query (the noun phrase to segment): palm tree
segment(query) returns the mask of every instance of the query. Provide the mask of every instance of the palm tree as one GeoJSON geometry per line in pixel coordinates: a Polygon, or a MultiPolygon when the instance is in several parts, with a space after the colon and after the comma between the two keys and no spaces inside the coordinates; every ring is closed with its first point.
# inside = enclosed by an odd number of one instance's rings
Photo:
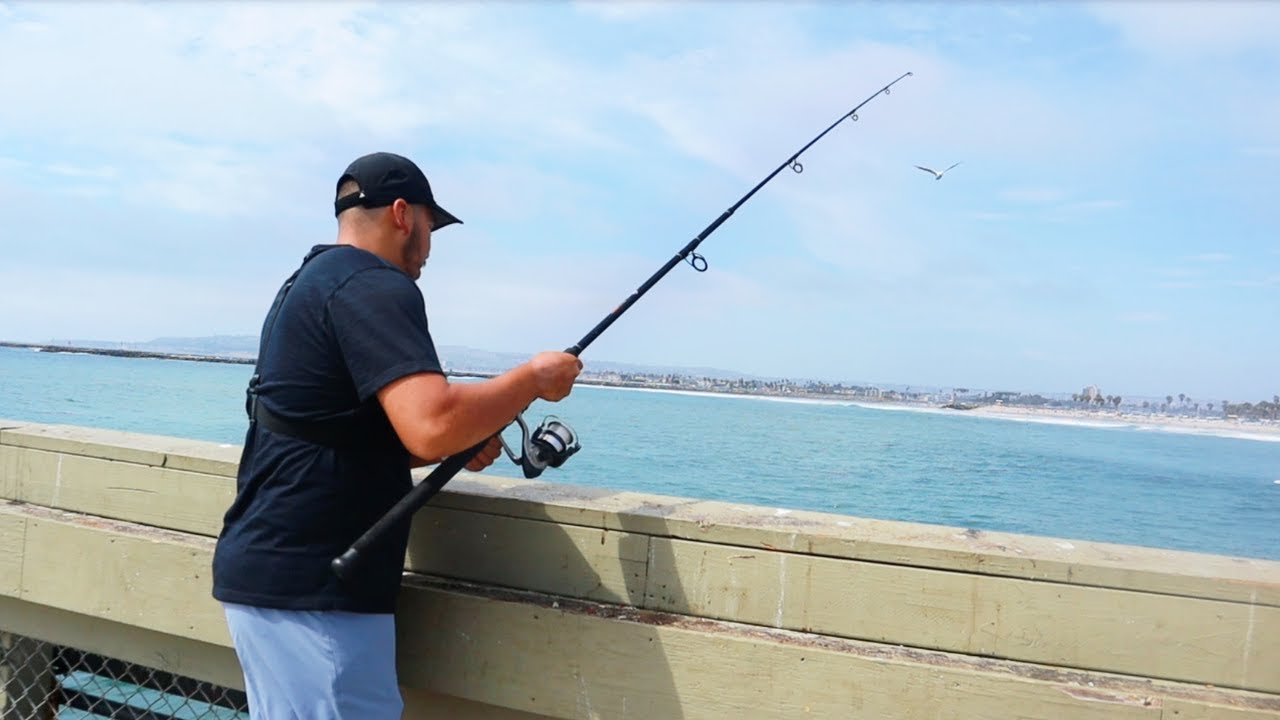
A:
{"type": "Polygon", "coordinates": [[[1179,393],[1179,396],[1178,394],[1180,404],[1185,404],[1186,400],[1186,397],[1184,393],[1179,393]]]}
{"type": "Polygon", "coordinates": [[[1167,395],[1166,398],[1166,405],[1171,405],[1173,401],[1173,396],[1171,395],[1167,395]]]}
{"type": "Polygon", "coordinates": [[[1116,396],[1112,397],[1112,402],[1117,410],[1120,404],[1122,400],[1121,396],[1116,396]]]}
{"type": "Polygon", "coordinates": [[[1215,404],[1211,402],[1207,404],[1207,408],[1210,413],[1212,413],[1214,408],[1215,404]]]}

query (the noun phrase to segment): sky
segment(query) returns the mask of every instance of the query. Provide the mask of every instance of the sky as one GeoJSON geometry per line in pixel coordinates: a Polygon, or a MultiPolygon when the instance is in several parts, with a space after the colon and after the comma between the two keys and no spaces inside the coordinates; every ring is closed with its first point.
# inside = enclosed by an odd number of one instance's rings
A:
{"type": "Polygon", "coordinates": [[[62,338],[138,341],[159,337],[257,333],[275,291],[312,245],[334,241],[333,185],[348,161],[385,149],[414,158],[430,178],[440,203],[465,221],[434,235],[432,256],[420,281],[436,343],[525,353],[571,346],[727,207],[825,127],[904,72],[913,73],[805,152],[800,175],[785,169],[704,243],[705,274],[680,264],[582,355],[589,370],[592,359],[722,368],[768,376],[1057,393],[1098,385],[1105,394],[1256,401],[1280,392],[1280,59],[1280,3],[1102,2],[1098,3],[425,3],[0,3],[0,334],[2,340],[40,342],[62,338]],[[956,164],[940,181],[913,167],[956,164]]]}

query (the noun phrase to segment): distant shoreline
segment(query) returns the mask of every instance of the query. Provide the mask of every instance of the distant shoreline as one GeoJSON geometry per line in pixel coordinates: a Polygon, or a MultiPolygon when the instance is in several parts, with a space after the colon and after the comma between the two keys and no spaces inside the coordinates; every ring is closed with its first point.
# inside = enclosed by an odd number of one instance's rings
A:
{"type": "Polygon", "coordinates": [[[810,402],[826,404],[853,405],[875,410],[921,412],[1097,428],[1156,430],[1166,432],[1276,442],[1280,442],[1280,423],[1269,421],[1254,421],[1205,417],[1189,417],[1147,414],[1110,409],[1087,410],[1070,408],[1026,407],[995,404],[982,404],[962,409],[931,403],[902,400],[882,400],[834,395],[772,395],[658,387],[631,387],[611,386],[615,389],[714,397],[732,397],[783,402],[810,402]]]}
{"type": "MultiPolygon", "coordinates": [[[[914,402],[900,398],[879,398],[842,393],[807,392],[767,393],[692,387],[683,384],[609,380],[591,377],[580,377],[579,385],[631,390],[781,401],[809,401],[853,404],[875,408],[931,411],[1064,424],[1088,424],[1099,426],[1148,428],[1192,434],[1210,434],[1272,440],[1280,439],[1280,423],[1264,420],[1249,420],[1152,414],[1119,409],[1086,409],[1011,405],[991,403],[967,404],[959,407],[929,402],[914,402]]],[[[0,341],[0,347],[22,348],[45,352],[249,365],[257,364],[255,358],[167,352],[0,341]]],[[[452,377],[486,379],[498,376],[500,371],[446,370],[445,375],[452,377]]]]}
{"type": "Polygon", "coordinates": [[[54,345],[34,343],[24,343],[5,341],[0,341],[0,347],[23,348],[44,352],[70,354],[88,354],[132,358],[142,358],[253,365],[257,359],[189,353],[179,353],[92,347],[54,345]]]}

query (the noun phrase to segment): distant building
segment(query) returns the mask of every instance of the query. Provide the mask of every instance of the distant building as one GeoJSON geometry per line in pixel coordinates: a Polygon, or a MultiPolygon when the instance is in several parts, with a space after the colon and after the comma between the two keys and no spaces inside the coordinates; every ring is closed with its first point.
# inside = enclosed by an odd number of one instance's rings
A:
{"type": "Polygon", "coordinates": [[[1094,402],[1097,398],[1101,396],[1101,391],[1095,384],[1085,387],[1082,393],[1083,397],[1089,402],[1094,402]]]}

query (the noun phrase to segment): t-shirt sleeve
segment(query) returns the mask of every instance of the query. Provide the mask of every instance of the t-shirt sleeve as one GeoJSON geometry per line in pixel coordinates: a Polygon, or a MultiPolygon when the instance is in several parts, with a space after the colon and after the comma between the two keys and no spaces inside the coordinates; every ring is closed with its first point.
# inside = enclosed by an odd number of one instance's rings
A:
{"type": "Polygon", "coordinates": [[[421,372],[443,372],[429,329],[422,295],[411,279],[392,268],[376,268],[359,272],[333,292],[327,305],[328,319],[361,401],[367,401],[386,385],[399,378],[421,372]]]}

